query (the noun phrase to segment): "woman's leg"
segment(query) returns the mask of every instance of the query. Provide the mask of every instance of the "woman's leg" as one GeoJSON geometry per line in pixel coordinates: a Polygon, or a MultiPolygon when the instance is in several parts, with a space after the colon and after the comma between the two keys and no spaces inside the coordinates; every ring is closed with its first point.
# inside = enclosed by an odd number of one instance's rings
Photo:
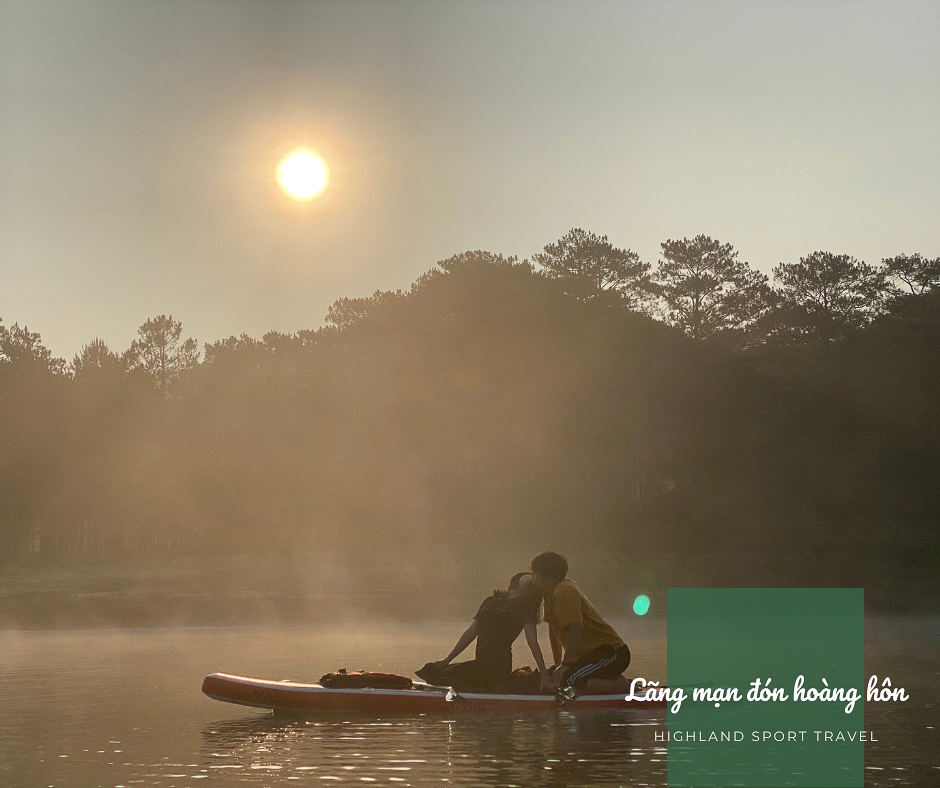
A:
{"type": "Polygon", "coordinates": [[[444,686],[449,686],[459,692],[492,692],[493,680],[485,665],[476,660],[463,662],[452,664],[443,670],[439,678],[439,683],[444,686]]]}

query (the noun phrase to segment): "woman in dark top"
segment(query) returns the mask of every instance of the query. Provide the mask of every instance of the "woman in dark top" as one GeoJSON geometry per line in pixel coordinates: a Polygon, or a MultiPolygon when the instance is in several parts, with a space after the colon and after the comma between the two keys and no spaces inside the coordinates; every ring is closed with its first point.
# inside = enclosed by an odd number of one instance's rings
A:
{"type": "Polygon", "coordinates": [[[540,673],[543,689],[547,681],[544,659],[537,638],[537,624],[541,596],[535,589],[531,573],[519,573],[512,578],[507,591],[498,591],[483,601],[472,622],[447,657],[436,662],[428,663],[415,674],[432,684],[454,687],[456,691],[473,692],[504,692],[508,690],[509,678],[512,672],[512,644],[521,632],[525,631],[527,641],[540,673]],[[475,660],[450,664],[475,638],[477,642],[475,660]]]}

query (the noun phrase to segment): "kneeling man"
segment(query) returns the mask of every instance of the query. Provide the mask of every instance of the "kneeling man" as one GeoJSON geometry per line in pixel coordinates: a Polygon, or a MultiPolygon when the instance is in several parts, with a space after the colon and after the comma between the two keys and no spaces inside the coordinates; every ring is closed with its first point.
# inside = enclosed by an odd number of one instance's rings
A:
{"type": "Polygon", "coordinates": [[[592,694],[617,694],[626,690],[627,684],[622,674],[630,662],[630,651],[624,642],[571,579],[567,578],[568,564],[565,557],[555,552],[545,552],[532,559],[531,566],[534,580],[544,599],[544,619],[549,625],[550,638],[555,665],[550,669],[549,688],[558,691],[561,698],[566,701],[586,691],[592,694]]]}

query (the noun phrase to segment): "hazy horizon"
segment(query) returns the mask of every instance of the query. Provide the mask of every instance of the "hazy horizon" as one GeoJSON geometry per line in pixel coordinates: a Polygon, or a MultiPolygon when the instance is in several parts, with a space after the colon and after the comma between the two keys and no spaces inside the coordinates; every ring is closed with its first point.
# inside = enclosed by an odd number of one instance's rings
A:
{"type": "Polygon", "coordinates": [[[461,251],[480,248],[527,258],[577,225],[604,235],[655,263],[662,240],[705,233],[736,246],[742,258],[764,272],[820,248],[873,262],[901,252],[940,255],[940,145],[940,6],[935,3],[515,3],[5,2],[0,136],[3,176],[0,319],[38,331],[54,354],[68,359],[96,335],[122,351],[148,316],[172,313],[201,344],[233,334],[318,327],[334,299],[405,287],[438,260],[461,251]],[[281,156],[300,144],[316,149],[330,165],[331,183],[321,197],[301,206],[278,193],[273,171],[281,156]]]}

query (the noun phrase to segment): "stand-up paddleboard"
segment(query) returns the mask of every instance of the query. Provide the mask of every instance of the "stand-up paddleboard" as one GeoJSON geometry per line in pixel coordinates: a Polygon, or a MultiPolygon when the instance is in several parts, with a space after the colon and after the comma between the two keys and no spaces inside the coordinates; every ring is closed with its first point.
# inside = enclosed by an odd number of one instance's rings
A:
{"type": "MultiPolygon", "coordinates": [[[[374,713],[440,713],[501,711],[524,712],[553,711],[560,708],[555,696],[470,693],[455,693],[448,688],[416,683],[411,689],[329,688],[316,684],[265,680],[214,672],[204,678],[202,692],[215,700],[279,712],[296,713],[327,711],[352,711],[374,713]]],[[[586,695],[578,697],[563,707],[572,710],[609,709],[661,709],[666,707],[666,701],[629,701],[622,695],[586,695]]]]}

